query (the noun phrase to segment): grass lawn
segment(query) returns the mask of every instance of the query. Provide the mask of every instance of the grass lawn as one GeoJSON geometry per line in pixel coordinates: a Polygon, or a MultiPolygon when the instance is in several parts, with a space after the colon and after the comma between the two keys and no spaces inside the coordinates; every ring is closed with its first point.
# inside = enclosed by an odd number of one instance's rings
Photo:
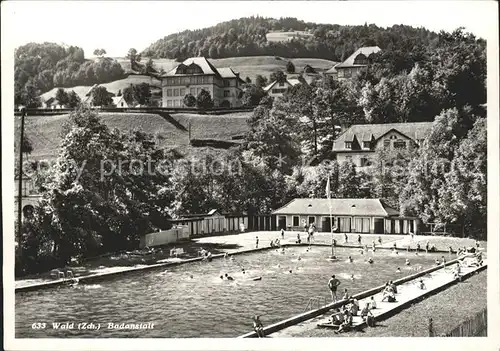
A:
{"type": "MultiPolygon", "coordinates": [[[[99,113],[103,121],[111,128],[117,128],[123,132],[138,129],[148,133],[156,134],[161,137],[161,143],[164,147],[175,148],[180,151],[189,147],[188,123],[191,123],[192,138],[231,140],[232,137],[244,134],[248,130],[246,119],[250,116],[251,112],[215,116],[211,115],[177,114],[170,115],[177,123],[172,123],[158,114],[138,113],[120,113],[99,113]]],[[[34,150],[29,158],[42,159],[52,159],[56,157],[61,140],[60,134],[64,122],[68,120],[69,115],[59,115],[55,116],[29,116],[26,123],[26,134],[32,142],[34,150]]]]}
{"type": "Polygon", "coordinates": [[[386,320],[378,322],[376,328],[366,328],[360,331],[338,334],[334,334],[333,331],[319,328],[292,335],[296,337],[406,337],[410,336],[421,337],[428,336],[428,319],[433,317],[434,331],[438,335],[448,332],[461,323],[475,315],[487,306],[487,271],[482,271],[462,282],[454,285],[443,291],[411,306],[386,320]]]}

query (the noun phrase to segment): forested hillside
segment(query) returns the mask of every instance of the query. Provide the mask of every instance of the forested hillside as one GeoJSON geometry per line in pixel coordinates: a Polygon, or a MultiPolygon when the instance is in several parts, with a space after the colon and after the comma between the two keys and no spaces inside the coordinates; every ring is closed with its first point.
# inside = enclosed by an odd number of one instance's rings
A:
{"type": "Polygon", "coordinates": [[[275,55],[293,58],[300,57],[312,57],[340,61],[344,59],[358,48],[362,46],[377,45],[383,49],[400,48],[404,47],[410,50],[416,45],[433,46],[437,44],[437,34],[424,28],[415,28],[403,25],[396,25],[386,29],[373,24],[358,26],[343,26],[331,24],[321,24],[305,22],[294,18],[282,18],[278,19],[258,17],[248,17],[224,22],[212,27],[196,30],[188,30],[178,33],[169,35],[157,41],[143,51],[143,55],[159,58],[174,58],[181,60],[193,56],[203,56],[213,58],[218,58],[261,55],[275,55]],[[313,35],[298,35],[288,41],[279,42],[266,40],[266,33],[281,32],[305,31],[313,35]]]}
{"type": "Polygon", "coordinates": [[[30,43],[15,49],[15,104],[24,104],[30,107],[36,107],[39,103],[37,96],[55,87],[71,87],[79,85],[91,85],[101,83],[105,83],[124,78],[124,71],[120,64],[114,59],[103,57],[96,60],[85,60],[83,49],[73,46],[66,47],[53,43],[30,43]]]}

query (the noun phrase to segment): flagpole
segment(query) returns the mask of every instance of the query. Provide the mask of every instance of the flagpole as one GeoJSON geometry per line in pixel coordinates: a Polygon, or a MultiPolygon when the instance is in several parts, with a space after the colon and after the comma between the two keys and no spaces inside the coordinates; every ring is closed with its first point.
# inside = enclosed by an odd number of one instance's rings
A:
{"type": "Polygon", "coordinates": [[[333,238],[334,240],[333,233],[333,229],[332,210],[331,202],[330,185],[330,174],[328,174],[328,177],[326,191],[326,195],[328,200],[329,211],[330,217],[330,221],[331,241],[332,252],[331,257],[333,259],[335,255],[334,253],[333,238]]]}

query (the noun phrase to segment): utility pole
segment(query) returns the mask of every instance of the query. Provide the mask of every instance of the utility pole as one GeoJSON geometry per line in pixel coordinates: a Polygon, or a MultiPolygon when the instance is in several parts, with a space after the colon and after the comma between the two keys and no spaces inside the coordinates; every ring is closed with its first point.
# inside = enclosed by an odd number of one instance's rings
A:
{"type": "Polygon", "coordinates": [[[19,170],[18,193],[18,219],[17,217],[18,223],[18,243],[20,244],[21,233],[22,225],[22,192],[23,170],[23,153],[24,131],[24,127],[26,112],[26,108],[22,108],[21,113],[21,128],[20,132],[19,153],[19,170]]]}

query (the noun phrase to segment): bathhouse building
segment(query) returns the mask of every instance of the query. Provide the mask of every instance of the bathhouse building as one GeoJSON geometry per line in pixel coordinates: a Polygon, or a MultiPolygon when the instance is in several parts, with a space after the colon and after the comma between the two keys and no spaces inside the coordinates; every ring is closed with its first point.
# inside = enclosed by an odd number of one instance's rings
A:
{"type": "Polygon", "coordinates": [[[331,214],[334,232],[347,233],[403,234],[418,233],[418,219],[400,216],[398,211],[388,206],[380,199],[337,199],[315,198],[297,198],[272,213],[276,216],[276,221],[278,229],[283,228],[290,230],[304,230],[304,226],[314,223],[318,231],[325,232],[331,232],[330,219],[331,214]]]}

